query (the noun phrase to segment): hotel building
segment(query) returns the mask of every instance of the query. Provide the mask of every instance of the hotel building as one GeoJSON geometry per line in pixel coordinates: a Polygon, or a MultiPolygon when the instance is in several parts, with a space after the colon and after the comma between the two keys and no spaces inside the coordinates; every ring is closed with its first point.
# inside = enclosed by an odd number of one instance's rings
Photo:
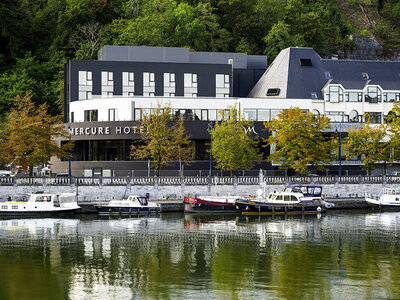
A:
{"type": "MultiPolygon", "coordinates": [[[[175,116],[183,117],[186,130],[193,143],[194,155],[193,160],[198,161],[187,168],[209,170],[208,151],[210,144],[209,124],[221,118],[218,112],[236,104],[239,110],[249,119],[254,121],[253,131],[261,137],[266,137],[270,134],[265,131],[262,123],[275,117],[280,111],[295,106],[318,115],[325,115],[331,119],[333,132],[344,133],[355,124],[364,122],[366,113],[372,117],[372,123],[381,123],[390,112],[393,102],[400,100],[400,62],[364,61],[323,59],[311,48],[285,48],[267,68],[267,57],[237,53],[191,52],[185,48],[122,46],[105,46],[99,52],[99,59],[95,61],[70,60],[65,66],[65,102],[64,119],[70,128],[71,139],[75,141],[72,162],[72,175],[81,176],[85,170],[111,169],[115,175],[135,174],[135,170],[145,170],[148,166],[148,161],[132,161],[129,155],[131,142],[140,139],[140,132],[144,130],[140,124],[141,116],[160,104],[170,104],[175,116]]],[[[52,158],[52,171],[59,173],[68,173],[68,161],[52,158]]],[[[255,168],[273,169],[276,167],[264,162],[255,168]]]]}

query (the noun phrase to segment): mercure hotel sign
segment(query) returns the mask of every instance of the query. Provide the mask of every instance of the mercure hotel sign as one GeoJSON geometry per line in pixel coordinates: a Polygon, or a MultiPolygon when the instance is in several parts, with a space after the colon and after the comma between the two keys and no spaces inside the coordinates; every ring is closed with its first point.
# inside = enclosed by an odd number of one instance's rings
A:
{"type": "Polygon", "coordinates": [[[81,127],[69,128],[69,133],[73,136],[82,136],[95,135],[93,136],[102,135],[123,135],[140,134],[145,132],[146,128],[143,126],[117,126],[113,127],[109,126],[94,126],[92,127],[81,127]]]}

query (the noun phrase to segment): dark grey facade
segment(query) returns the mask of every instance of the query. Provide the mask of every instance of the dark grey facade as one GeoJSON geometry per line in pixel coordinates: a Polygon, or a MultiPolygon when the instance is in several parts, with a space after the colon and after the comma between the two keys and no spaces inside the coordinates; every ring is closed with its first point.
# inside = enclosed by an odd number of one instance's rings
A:
{"type": "MultiPolygon", "coordinates": [[[[151,108],[152,98],[165,98],[165,74],[174,74],[174,93],[167,98],[179,97],[184,103],[187,97],[189,103],[187,109],[193,109],[193,103],[200,102],[206,98],[219,98],[223,103],[225,97],[230,97],[234,101],[233,97],[246,97],[267,68],[267,56],[256,56],[238,53],[193,52],[186,48],[159,47],[115,46],[105,46],[99,52],[99,61],[89,61],[71,60],[64,67],[64,92],[65,96],[64,119],[66,123],[70,122],[71,140],[75,140],[75,147],[73,151],[72,166],[73,175],[81,175],[84,168],[106,168],[113,169],[116,175],[125,175],[138,168],[146,169],[147,162],[132,161],[130,155],[130,148],[133,143],[140,141],[142,128],[139,123],[132,120],[126,121],[91,122],[71,120],[70,103],[80,104],[80,100],[96,101],[104,98],[111,102],[124,97],[128,98],[148,100],[151,108]],[[195,88],[192,97],[185,95],[186,74],[196,75],[195,88]],[[152,84],[153,91],[150,96],[146,90],[149,86],[143,83],[145,74],[153,74],[152,84]],[[133,72],[133,86],[127,86],[133,90],[124,90],[127,72],[129,77],[133,72]],[[81,73],[90,74],[90,78],[86,78],[90,84],[80,82],[82,75],[81,73]],[[217,84],[217,75],[224,78],[222,88],[225,92],[220,92],[221,86],[217,84]],[[110,84],[104,85],[104,74],[112,73],[112,79],[107,79],[110,84]],[[81,92],[91,94],[81,98],[81,92]]],[[[193,143],[195,155],[194,160],[205,160],[209,158],[208,150],[210,146],[210,135],[208,131],[209,121],[194,121],[185,121],[185,129],[193,143]]],[[[68,161],[53,162],[54,171],[61,173],[65,172],[68,161]]],[[[262,122],[257,122],[252,130],[260,134],[260,138],[269,135],[264,131],[262,122]]],[[[208,169],[209,163],[192,164],[193,169],[208,169]]]]}

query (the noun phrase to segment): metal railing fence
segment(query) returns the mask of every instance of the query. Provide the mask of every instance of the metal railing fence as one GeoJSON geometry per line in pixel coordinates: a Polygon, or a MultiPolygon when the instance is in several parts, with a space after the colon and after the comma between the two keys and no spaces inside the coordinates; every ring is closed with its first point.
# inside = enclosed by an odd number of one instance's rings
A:
{"type": "Polygon", "coordinates": [[[163,186],[174,185],[256,185],[263,182],[268,185],[295,184],[386,184],[400,183],[400,176],[394,176],[390,175],[384,176],[365,176],[361,175],[349,176],[268,176],[261,175],[257,176],[242,176],[238,177],[222,176],[215,176],[211,177],[205,176],[173,176],[157,177],[153,176],[123,177],[33,177],[0,177],[0,186],[65,186],[69,185],[88,186],[115,186],[138,185],[159,185],[163,186]]]}

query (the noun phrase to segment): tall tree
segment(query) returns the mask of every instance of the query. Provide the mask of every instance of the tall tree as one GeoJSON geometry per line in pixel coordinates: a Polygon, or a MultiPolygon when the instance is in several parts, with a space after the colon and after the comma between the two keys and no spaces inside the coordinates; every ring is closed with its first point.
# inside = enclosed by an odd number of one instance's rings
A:
{"type": "Polygon", "coordinates": [[[185,133],[182,119],[178,119],[177,121],[173,121],[172,111],[169,105],[162,107],[160,103],[156,108],[152,109],[149,114],[143,114],[141,124],[144,128],[139,144],[135,144],[131,146],[131,157],[138,159],[152,159],[152,166],[155,170],[157,176],[159,176],[161,168],[170,164],[172,160],[181,159],[179,160],[187,161],[191,158],[192,152],[190,149],[190,142],[185,133]]]}
{"type": "Polygon", "coordinates": [[[2,163],[12,163],[16,166],[21,166],[24,168],[29,168],[32,176],[33,165],[47,164],[52,156],[67,157],[70,155],[69,151],[74,145],[70,142],[60,146],[55,139],[59,137],[68,137],[68,134],[64,126],[59,117],[53,117],[49,115],[45,103],[37,108],[31,100],[31,95],[27,94],[23,97],[17,96],[15,99],[16,107],[12,109],[7,119],[7,123],[1,133],[1,141],[0,148],[2,148],[2,155],[0,159],[2,163]]]}
{"type": "Polygon", "coordinates": [[[388,133],[388,137],[390,138],[389,142],[390,154],[390,160],[393,161],[399,161],[400,159],[400,102],[395,102],[393,105],[392,109],[385,121],[387,122],[387,128],[386,132],[388,133]]]}
{"type": "Polygon", "coordinates": [[[352,160],[356,155],[363,164],[362,169],[370,172],[378,167],[377,161],[386,161],[388,158],[388,152],[390,144],[385,140],[386,132],[386,125],[383,124],[375,126],[370,124],[370,119],[367,119],[366,123],[360,128],[353,127],[349,132],[348,136],[346,160],[352,160]]]}
{"type": "MultiPolygon", "coordinates": [[[[231,171],[231,175],[233,170],[244,170],[251,169],[255,162],[262,160],[262,155],[258,153],[258,139],[251,135],[248,129],[253,127],[253,122],[245,119],[238,113],[236,107],[228,107],[229,112],[224,114],[224,119],[221,121],[216,121],[215,125],[211,132],[212,136],[212,154],[217,163],[218,168],[231,171]]],[[[221,114],[227,111],[220,111],[221,114]]]]}
{"type": "Polygon", "coordinates": [[[323,134],[323,132],[330,128],[329,122],[329,118],[325,117],[315,116],[311,113],[307,113],[300,110],[300,108],[290,108],[278,114],[277,118],[269,122],[265,122],[263,125],[273,133],[268,139],[265,139],[266,145],[271,147],[271,153],[267,161],[281,164],[279,168],[286,169],[292,169],[301,174],[305,174],[309,173],[307,166],[312,165],[322,170],[326,168],[323,166],[329,164],[333,158],[332,153],[335,146],[336,142],[323,134]]]}

